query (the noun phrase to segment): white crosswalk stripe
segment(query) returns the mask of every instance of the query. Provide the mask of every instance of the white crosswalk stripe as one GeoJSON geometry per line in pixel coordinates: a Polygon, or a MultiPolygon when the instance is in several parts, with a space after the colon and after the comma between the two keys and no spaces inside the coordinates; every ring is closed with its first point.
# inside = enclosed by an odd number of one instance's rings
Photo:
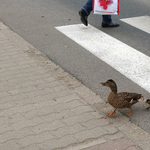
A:
{"type": "Polygon", "coordinates": [[[122,42],[116,39],[101,31],[90,25],[87,27],[81,24],[76,24],[78,25],[72,25],[56,27],[57,31],[58,30],[86,49],[106,63],[130,79],[149,92],[150,92],[150,83],[146,81],[150,81],[150,57],[129,46],[122,42]]]}
{"type": "Polygon", "coordinates": [[[130,18],[120,19],[120,20],[133,26],[150,34],[150,17],[148,16],[139,16],[141,17],[136,17],[130,18]]]}

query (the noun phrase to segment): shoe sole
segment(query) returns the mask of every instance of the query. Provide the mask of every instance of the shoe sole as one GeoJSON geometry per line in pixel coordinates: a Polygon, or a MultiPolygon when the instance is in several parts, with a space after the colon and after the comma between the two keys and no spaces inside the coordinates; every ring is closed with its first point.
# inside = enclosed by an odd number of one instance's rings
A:
{"type": "Polygon", "coordinates": [[[105,26],[102,25],[103,28],[110,28],[115,27],[119,27],[119,25],[111,26],[107,26],[103,25],[105,26]]]}

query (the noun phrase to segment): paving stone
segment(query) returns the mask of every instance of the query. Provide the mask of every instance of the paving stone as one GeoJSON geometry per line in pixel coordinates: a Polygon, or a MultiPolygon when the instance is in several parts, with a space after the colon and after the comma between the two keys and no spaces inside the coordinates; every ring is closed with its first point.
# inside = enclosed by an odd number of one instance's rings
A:
{"type": "Polygon", "coordinates": [[[76,123],[80,123],[87,122],[89,120],[93,119],[94,118],[93,115],[92,115],[89,113],[83,113],[83,114],[76,116],[72,116],[65,119],[63,119],[63,122],[68,126],[70,126],[76,123]]]}
{"type": "Polygon", "coordinates": [[[141,149],[135,146],[132,146],[126,149],[127,150],[141,150],[141,149]]]}
{"type": "Polygon", "coordinates": [[[128,139],[124,138],[120,139],[110,142],[107,142],[103,144],[93,146],[83,149],[84,150],[140,150],[138,147],[134,146],[134,143],[128,139]]]}
{"type": "Polygon", "coordinates": [[[123,133],[119,132],[115,133],[117,134],[107,135],[104,137],[110,141],[112,141],[123,138],[124,137],[123,133]]]}
{"type": "Polygon", "coordinates": [[[45,150],[39,147],[35,144],[36,145],[31,145],[24,148],[21,148],[21,150],[45,150]]]}
{"type": "Polygon", "coordinates": [[[40,90],[35,90],[37,91],[32,91],[25,94],[29,97],[32,98],[34,98],[36,96],[40,96],[45,94],[40,94],[42,93],[38,91],[40,90]]]}
{"type": "Polygon", "coordinates": [[[12,128],[16,130],[18,130],[28,127],[32,127],[40,124],[44,122],[41,118],[37,117],[36,118],[32,118],[34,119],[20,121],[13,124],[12,123],[12,128]]]}
{"type": "Polygon", "coordinates": [[[15,129],[11,126],[13,125],[7,124],[3,124],[5,125],[1,125],[0,128],[0,134],[3,134],[10,131],[13,131],[15,129]]]}
{"type": "Polygon", "coordinates": [[[45,107],[41,109],[34,109],[25,113],[22,114],[28,119],[32,119],[37,117],[41,117],[49,114],[52,113],[57,112],[55,110],[50,107],[45,107]]]}
{"type": "Polygon", "coordinates": [[[51,133],[58,138],[59,138],[63,137],[67,135],[72,135],[80,132],[81,131],[85,130],[86,128],[82,126],[79,124],[74,124],[73,126],[67,127],[67,126],[57,129],[59,130],[53,131],[51,133]]]}
{"type": "Polygon", "coordinates": [[[23,138],[28,136],[35,135],[35,133],[29,128],[24,128],[20,130],[15,131],[17,130],[8,131],[10,132],[5,132],[4,134],[0,134],[0,139],[1,143],[4,143],[14,140],[24,139],[23,138]]]}
{"type": "Polygon", "coordinates": [[[60,149],[64,149],[62,148],[67,147],[72,144],[76,144],[77,143],[76,139],[75,139],[70,135],[66,136],[65,136],[59,139],[55,139],[44,142],[40,144],[39,143],[39,148],[40,146],[43,150],[47,150],[60,149]]]}
{"type": "Polygon", "coordinates": [[[0,144],[0,149],[3,150],[20,150],[21,146],[21,145],[18,144],[17,141],[13,140],[14,141],[5,142],[7,143],[0,144]]]}
{"type": "Polygon", "coordinates": [[[39,89],[52,88],[58,87],[62,85],[61,84],[59,81],[53,80],[55,81],[49,82],[46,83],[46,82],[43,83],[38,85],[37,88],[39,89]]]}
{"type": "Polygon", "coordinates": [[[41,97],[40,96],[38,102],[37,100],[38,98],[36,97],[32,99],[32,102],[35,101],[34,106],[35,107],[38,109],[41,109],[49,106],[50,108],[51,106],[54,111],[53,106],[54,106],[60,103],[54,99],[47,100],[46,98],[41,97]]]}
{"type": "Polygon", "coordinates": [[[75,113],[77,115],[78,115],[88,112],[93,112],[93,109],[91,107],[83,105],[82,105],[80,106],[79,106],[75,108],[71,109],[71,111],[75,113]]]}
{"type": "Polygon", "coordinates": [[[40,74],[28,77],[29,80],[34,81],[34,83],[38,84],[41,83],[41,78],[43,82],[44,81],[45,81],[49,83],[50,82],[52,82],[56,80],[53,76],[50,75],[52,74],[46,74],[48,73],[44,74],[40,75],[42,74],[40,74]]]}
{"type": "Polygon", "coordinates": [[[111,125],[106,126],[102,126],[102,129],[106,130],[109,134],[116,134],[118,131],[118,129],[114,126],[110,124],[111,125]]]}
{"type": "Polygon", "coordinates": [[[0,104],[4,104],[10,102],[14,102],[23,100],[27,98],[28,98],[28,96],[22,93],[19,94],[14,96],[11,95],[1,98],[0,104]]]}
{"type": "Polygon", "coordinates": [[[68,89],[66,90],[62,90],[61,92],[59,91],[60,92],[55,92],[44,95],[44,98],[51,99],[63,97],[68,95],[72,94],[72,91],[68,89]]]}
{"type": "Polygon", "coordinates": [[[64,102],[64,103],[69,102],[75,100],[79,100],[79,98],[76,94],[72,93],[71,95],[67,95],[63,97],[56,98],[57,101],[64,102]]]}
{"type": "Polygon", "coordinates": [[[59,112],[60,112],[67,109],[72,109],[77,107],[83,105],[79,100],[73,100],[73,101],[65,103],[61,103],[59,104],[54,106],[53,108],[59,112]]]}
{"type": "MultiPolygon", "coordinates": [[[[20,110],[20,107],[19,106],[10,108],[11,109],[6,109],[1,112],[0,116],[6,116],[7,115],[8,116],[13,115],[19,113],[23,113],[27,112],[31,110],[34,110],[36,108],[34,107],[33,106],[29,104],[29,105],[22,106],[20,110]]],[[[21,116],[21,115],[20,114],[20,116],[21,116]]],[[[23,117],[23,116],[22,115],[22,117],[23,117]]]]}
{"type": "Polygon", "coordinates": [[[58,120],[55,121],[50,123],[45,122],[35,126],[31,127],[32,130],[37,134],[38,134],[45,131],[53,131],[65,126],[65,124],[58,120]]]}
{"type": "Polygon", "coordinates": [[[84,86],[79,86],[81,87],[77,87],[75,90],[75,92],[79,93],[85,100],[86,98],[86,102],[87,102],[92,105],[92,104],[97,103],[104,103],[100,97],[101,96],[97,95],[89,89],[88,88],[84,86]],[[92,98],[92,102],[91,100],[92,98]]]}
{"type": "Polygon", "coordinates": [[[18,142],[23,148],[34,144],[42,143],[49,140],[54,138],[55,137],[48,132],[43,132],[43,133],[36,135],[34,135],[28,136],[22,139],[18,140],[18,142]]]}
{"type": "Polygon", "coordinates": [[[75,116],[75,113],[74,113],[68,109],[65,110],[61,112],[57,112],[53,111],[54,112],[47,115],[41,117],[48,122],[50,122],[50,123],[56,120],[61,120],[62,122],[65,118],[67,121],[66,117],[67,118],[71,116],[75,116]]]}
{"type": "Polygon", "coordinates": [[[99,126],[99,127],[102,126],[107,126],[109,124],[107,120],[103,119],[93,119],[84,123],[81,124],[85,126],[89,129],[92,129],[99,126]]]}
{"type": "Polygon", "coordinates": [[[17,105],[18,104],[11,102],[7,102],[9,103],[5,103],[0,105],[0,109],[1,111],[4,110],[9,109],[13,107],[16,107],[17,105]]]}
{"type": "Polygon", "coordinates": [[[107,134],[107,131],[104,130],[100,127],[96,127],[96,128],[89,130],[85,130],[78,133],[72,136],[76,139],[77,139],[78,142],[83,142],[90,139],[94,139],[98,138],[107,134]]]}
{"type": "Polygon", "coordinates": [[[22,100],[15,102],[20,106],[25,106],[23,105],[33,104],[33,105],[36,109],[37,106],[34,104],[38,104],[37,105],[41,102],[44,102],[48,100],[41,95],[38,96],[32,97],[33,98],[26,97],[22,100]]]}
{"type": "Polygon", "coordinates": [[[111,142],[103,144],[98,147],[98,150],[112,150],[110,149],[119,150],[125,150],[130,147],[134,145],[134,143],[128,139],[122,138],[124,139],[121,139],[111,142]]]}
{"type": "Polygon", "coordinates": [[[11,95],[7,92],[0,92],[0,98],[5,97],[11,95]]]}
{"type": "Polygon", "coordinates": [[[99,147],[97,144],[96,146],[93,146],[82,150],[99,150],[98,146],[99,147]]]}
{"type": "Polygon", "coordinates": [[[1,119],[0,124],[1,125],[12,124],[20,121],[24,121],[27,119],[25,117],[18,113],[18,114],[11,115],[9,116],[7,115],[3,117],[0,117],[0,121],[1,119]]]}

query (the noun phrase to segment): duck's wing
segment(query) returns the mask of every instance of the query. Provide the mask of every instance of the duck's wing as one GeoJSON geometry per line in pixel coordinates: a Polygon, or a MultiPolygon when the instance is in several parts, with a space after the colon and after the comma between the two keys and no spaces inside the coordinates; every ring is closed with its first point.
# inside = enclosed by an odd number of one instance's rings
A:
{"type": "Polygon", "coordinates": [[[121,92],[123,93],[118,93],[117,96],[118,98],[121,102],[134,104],[138,102],[138,101],[142,96],[142,94],[135,93],[121,92]]]}

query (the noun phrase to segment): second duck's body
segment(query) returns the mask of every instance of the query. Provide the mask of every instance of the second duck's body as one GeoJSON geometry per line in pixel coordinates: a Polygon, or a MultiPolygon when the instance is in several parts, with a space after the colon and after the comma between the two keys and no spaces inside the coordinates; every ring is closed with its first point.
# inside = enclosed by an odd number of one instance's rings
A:
{"type": "Polygon", "coordinates": [[[146,109],[149,109],[150,107],[150,99],[148,99],[145,101],[146,103],[149,107],[146,109]]]}

